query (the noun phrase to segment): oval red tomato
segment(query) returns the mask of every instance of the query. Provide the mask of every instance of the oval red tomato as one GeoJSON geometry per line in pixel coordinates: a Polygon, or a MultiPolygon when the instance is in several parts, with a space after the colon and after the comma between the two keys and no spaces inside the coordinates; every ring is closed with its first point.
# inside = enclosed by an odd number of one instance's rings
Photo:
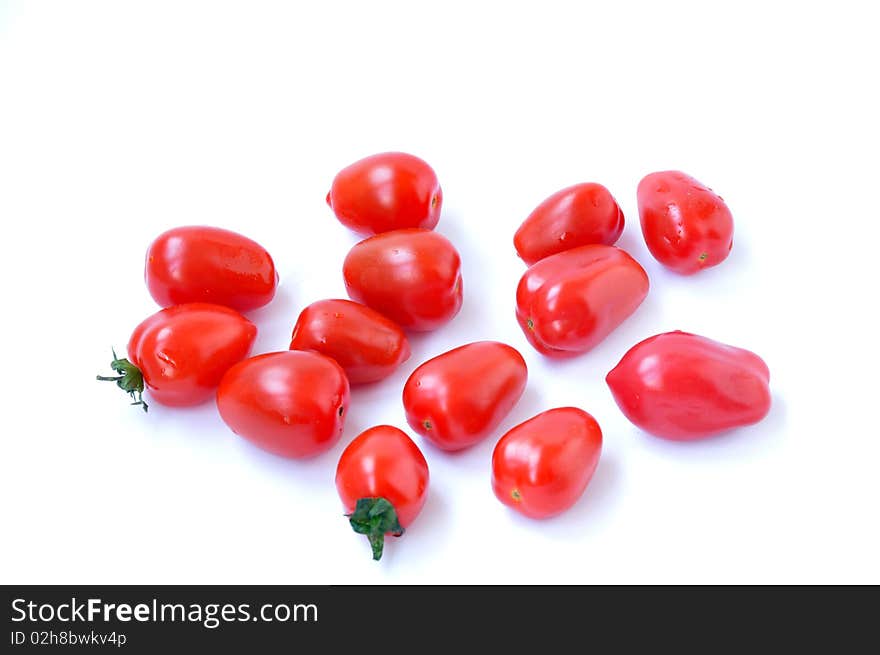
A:
{"type": "Polygon", "coordinates": [[[366,236],[403,228],[419,228],[434,229],[439,219],[442,203],[442,192],[436,174],[428,164],[419,158],[409,154],[389,151],[362,159],[341,170],[336,176],[326,199],[328,204],[342,223],[351,229],[366,236]]]}
{"type": "Polygon", "coordinates": [[[638,203],[641,226],[646,243],[652,255],[663,265],[678,273],[688,275],[716,265],[725,260],[731,250],[734,226],[731,213],[721,197],[693,178],[679,171],[664,171],[650,174],[643,178],[638,187],[638,203]]]}
{"type": "Polygon", "coordinates": [[[259,355],[241,362],[229,369],[220,384],[217,394],[217,406],[222,419],[237,434],[268,451],[285,457],[302,458],[314,456],[332,447],[341,436],[349,402],[349,384],[342,369],[335,361],[318,353],[298,351],[286,351],[259,355]]]}
{"type": "Polygon", "coordinates": [[[606,187],[595,183],[582,183],[562,189],[546,199],[527,217],[514,236],[514,243],[517,253],[528,266],[550,255],[584,245],[595,244],[613,245],[619,238],[624,228],[624,215],[616,201],[606,187]]]}
{"type": "Polygon", "coordinates": [[[495,495],[502,503],[531,518],[544,518],[556,515],[571,507],[583,494],[598,464],[602,445],[602,434],[599,425],[591,415],[577,408],[563,407],[546,411],[514,427],[500,439],[493,453],[492,464],[492,484],[495,495]]]}
{"type": "Polygon", "coordinates": [[[379,560],[382,555],[385,535],[400,536],[419,514],[426,500],[429,482],[429,472],[426,460],[414,442],[402,431],[392,426],[382,425],[367,429],[351,442],[340,457],[335,478],[336,487],[354,532],[368,536],[374,559],[379,560]]]}
{"type": "Polygon", "coordinates": [[[148,409],[141,396],[146,388],[158,403],[169,406],[189,406],[199,404],[209,399],[229,368],[247,356],[257,335],[257,327],[234,310],[223,306],[203,303],[191,303],[163,309],[144,320],[133,331],[128,344],[128,359],[117,358],[115,353],[111,367],[120,375],[112,377],[97,376],[99,380],[113,381],[131,396],[135,404],[148,409]]]}
{"type": "Polygon", "coordinates": [[[311,350],[332,358],[343,368],[351,384],[369,383],[385,379],[410,357],[409,343],[402,329],[392,321],[365,305],[348,300],[330,299],[314,302],[302,311],[293,330],[290,346],[290,350],[311,350]]]}
{"type": "Polygon", "coordinates": [[[490,341],[484,341],[463,345],[424,362],[411,374],[403,389],[403,402],[408,423],[418,433],[443,450],[458,450],[471,446],[491,434],[520,399],[527,382],[527,366],[519,352],[506,344],[490,341]]]}
{"type": "Polygon", "coordinates": [[[442,235],[426,229],[406,229],[379,234],[356,244],[345,258],[343,271],[346,289],[352,299],[367,305],[394,321],[405,329],[417,331],[430,331],[451,320],[460,310],[463,297],[460,257],[454,246],[442,235]]]}
{"type": "Polygon", "coordinates": [[[637,344],[625,354],[618,365],[605,378],[617,404],[629,420],[642,429],[654,435],[673,440],[693,440],[706,437],[740,426],[756,423],[765,417],[770,410],[769,370],[763,360],[752,352],[689,333],[677,331],[653,336],[637,344]]]}
{"type": "Polygon", "coordinates": [[[542,354],[557,357],[570,356],[585,352],[594,347],[636,310],[646,296],[649,288],[649,280],[643,268],[624,251],[612,246],[588,245],[558,253],[541,260],[529,268],[522,277],[517,288],[517,319],[528,341],[542,354]]]}
{"type": "Polygon", "coordinates": [[[150,294],[160,306],[169,306],[192,302],[207,302],[227,306],[240,311],[247,311],[266,305],[274,296],[278,278],[272,258],[264,248],[250,239],[232,231],[206,226],[186,226],[172,229],[158,236],[149,247],[146,255],[145,278],[150,294]]]}

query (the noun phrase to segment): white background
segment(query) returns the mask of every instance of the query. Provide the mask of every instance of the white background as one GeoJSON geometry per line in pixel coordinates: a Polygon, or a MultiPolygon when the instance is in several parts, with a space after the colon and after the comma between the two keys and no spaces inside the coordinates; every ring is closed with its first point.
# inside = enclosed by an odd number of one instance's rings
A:
{"type": "Polygon", "coordinates": [[[878,326],[877,319],[878,157],[877,36],[868,3],[534,3],[224,2],[0,2],[0,263],[3,281],[0,577],[4,583],[761,582],[880,582],[878,523],[878,326]],[[299,309],[316,299],[344,296],[341,261],[357,238],[336,222],[323,199],[336,170],[362,156],[395,148],[419,154],[435,167],[445,192],[440,230],[462,253],[466,304],[452,324],[413,340],[413,357],[386,383],[355,391],[344,437],[332,451],[305,463],[264,455],[226,429],[212,405],[173,411],[154,403],[147,416],[94,374],[108,372],[111,344],[123,350],[133,326],[156,309],[142,282],[143,253],[154,236],[172,225],[206,223],[242,231],[268,247],[281,271],[276,301],[251,315],[260,330],[255,352],[285,349],[299,309]],[[432,473],[429,500],[417,523],[374,564],[365,540],[349,531],[332,482],[338,455],[356,433],[380,422],[406,427],[399,395],[405,378],[422,360],[462,343],[489,337],[520,348],[530,367],[529,389],[496,436],[456,457],[422,445],[432,473]],[[513,230],[539,201],[564,185],[600,181],[613,191],[628,218],[621,244],[647,268],[653,288],[640,310],[593,352],[562,364],[545,361],[528,346],[513,318],[514,288],[524,268],[512,249],[513,230]],[[670,444],[638,432],[616,409],[602,378],[629,346],[647,336],[678,327],[753,350],[770,364],[774,406],[766,421],[712,441],[670,444]],[[489,486],[489,457],[498,434],[543,409],[577,404],[597,416],[606,436],[598,471],[581,502],[558,519],[533,523],[498,504],[489,486]],[[634,190],[644,173],[669,168],[683,169],[720,192],[736,216],[735,246],[725,264],[687,279],[664,271],[649,255],[640,236],[634,190]]]}

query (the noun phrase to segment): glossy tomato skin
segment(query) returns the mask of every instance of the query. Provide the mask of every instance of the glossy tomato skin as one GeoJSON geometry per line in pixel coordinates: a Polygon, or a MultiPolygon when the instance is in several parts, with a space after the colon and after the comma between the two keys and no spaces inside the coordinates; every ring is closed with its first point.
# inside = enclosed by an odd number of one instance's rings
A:
{"type": "Polygon", "coordinates": [[[190,303],[163,309],[146,319],[135,328],[128,343],[128,355],[132,364],[138,368],[143,376],[146,388],[154,400],[166,406],[191,406],[203,403],[212,397],[221,379],[229,368],[246,357],[253,345],[257,332],[256,326],[237,312],[227,307],[205,303],[190,303]]]}
{"type": "Polygon", "coordinates": [[[529,266],[546,257],[576,247],[592,244],[613,245],[620,238],[625,222],[623,212],[607,188],[597,183],[582,183],[562,189],[546,199],[527,217],[514,236],[514,245],[519,256],[529,266]]]}
{"type": "Polygon", "coordinates": [[[732,248],[734,224],[731,213],[721,197],[693,178],[680,171],[664,171],[650,174],[643,178],[638,187],[638,204],[641,226],[646,243],[650,252],[661,264],[680,274],[689,275],[719,264],[727,258],[732,248]]]}
{"type": "Polygon", "coordinates": [[[341,223],[358,233],[367,236],[398,229],[409,228],[433,229],[439,220],[442,203],[442,191],[435,173],[426,162],[412,155],[398,152],[389,152],[375,155],[362,159],[341,170],[334,179],[326,200],[341,223]]]}
{"type": "Polygon", "coordinates": [[[380,425],[366,430],[353,440],[342,453],[337,468],[335,480],[338,493],[347,512],[353,512],[359,499],[383,497],[395,508],[400,525],[405,528],[411,524],[423,508],[427,495],[429,480],[429,472],[427,462],[416,444],[402,431],[392,426],[380,425]]]}
{"type": "Polygon", "coordinates": [[[361,384],[379,381],[387,377],[409,358],[411,352],[407,337],[398,325],[365,305],[348,300],[338,299],[316,301],[302,311],[293,330],[290,346],[290,350],[311,350],[332,358],[343,368],[350,384],[361,384]]]}
{"type": "Polygon", "coordinates": [[[525,388],[528,376],[526,363],[518,351],[502,342],[482,341],[461,346],[426,361],[413,372],[404,386],[403,401],[409,425],[418,433],[441,449],[452,451],[466,448],[482,440],[494,431],[519,400],[525,388]]]}
{"type": "Polygon", "coordinates": [[[275,293],[278,277],[272,258],[264,248],[250,239],[232,231],[206,226],[186,226],[168,230],[155,239],[149,247],[146,255],[145,280],[151,295],[163,307],[192,302],[207,302],[226,306],[242,312],[260,307],[271,301],[275,293]]]}
{"type": "Polygon", "coordinates": [[[317,353],[298,351],[285,351],[259,355],[243,361],[230,369],[221,381],[217,394],[217,406],[222,419],[236,433],[269,452],[286,457],[299,459],[314,456],[332,447],[341,436],[349,403],[349,384],[341,367],[333,360],[317,353]]]}
{"type": "Polygon", "coordinates": [[[624,251],[613,246],[587,245],[552,255],[539,261],[528,269],[522,277],[517,288],[517,320],[526,337],[539,353],[552,357],[568,357],[588,351],[600,342],[637,309],[648,293],[649,281],[644,269],[624,251]]]}
{"type": "Polygon", "coordinates": [[[405,329],[416,331],[431,331],[451,320],[460,310],[463,298],[460,256],[453,245],[442,235],[426,229],[404,229],[379,234],[356,244],[346,256],[343,267],[345,286],[351,299],[367,305],[389,318],[405,329]]]}
{"type": "Polygon", "coordinates": [[[563,407],[546,411],[514,427],[500,439],[493,453],[492,464],[492,484],[495,495],[502,503],[531,518],[546,518],[559,514],[572,506],[583,494],[598,464],[602,446],[602,433],[598,424],[591,415],[577,408],[563,407]]]}
{"type": "Polygon", "coordinates": [[[708,437],[735,427],[756,423],[764,418],[770,410],[769,369],[763,360],[754,353],[689,333],[677,331],[653,336],[637,344],[626,353],[618,364],[605,378],[619,407],[630,421],[640,428],[656,436],[672,440],[689,441],[708,437]]]}

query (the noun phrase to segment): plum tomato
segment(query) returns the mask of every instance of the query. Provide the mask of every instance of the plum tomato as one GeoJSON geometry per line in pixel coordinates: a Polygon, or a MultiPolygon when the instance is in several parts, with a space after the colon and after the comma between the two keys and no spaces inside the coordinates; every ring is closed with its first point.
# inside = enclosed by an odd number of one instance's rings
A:
{"type": "Polygon", "coordinates": [[[410,347],[406,335],[397,324],[365,305],[348,300],[338,299],[316,301],[302,311],[293,330],[290,345],[290,350],[311,350],[333,358],[344,370],[351,384],[362,384],[381,380],[392,374],[410,355],[410,347]]]}
{"type": "Polygon", "coordinates": [[[416,331],[431,331],[451,320],[460,310],[463,297],[460,257],[454,246],[442,235],[427,229],[404,229],[382,233],[359,242],[351,249],[344,261],[343,272],[346,289],[351,298],[372,308],[389,318],[405,329],[416,331]]]}
{"type": "Polygon", "coordinates": [[[420,158],[402,152],[387,152],[364,158],[342,169],[336,176],[327,195],[326,200],[340,222],[359,234],[366,236],[403,228],[419,228],[434,229],[439,219],[442,203],[442,192],[436,175],[432,168],[420,158]]]}
{"type": "Polygon", "coordinates": [[[633,346],[607,375],[606,380],[616,402],[626,417],[638,427],[656,436],[672,440],[689,441],[703,438],[740,426],[756,423],[766,416],[770,408],[769,369],[762,359],[752,352],[690,333],[675,331],[653,336],[633,346]]]}
{"type": "Polygon", "coordinates": [[[214,227],[200,226],[186,226],[168,230],[156,238],[147,250],[145,266],[145,280],[150,293],[156,302],[163,307],[192,302],[207,302],[226,306],[241,312],[252,310],[267,304],[274,298],[278,278],[273,259],[263,247],[250,239],[235,232],[214,227]]]}
{"type": "Polygon", "coordinates": [[[602,446],[602,433],[598,424],[590,414],[572,406],[545,411],[511,429],[499,441],[492,456],[492,484],[495,495],[504,504],[529,518],[547,518],[558,514],[571,507],[583,494],[598,464],[602,446]]]}
{"type": "Polygon", "coordinates": [[[689,275],[719,264],[727,258],[732,248],[734,224],[731,213],[721,197],[693,178],[679,171],[665,171],[649,174],[639,182],[637,194],[640,221],[645,241],[650,252],[662,265],[680,274],[689,275]]]}
{"type": "Polygon", "coordinates": [[[516,317],[527,339],[539,353],[553,357],[567,357],[588,351],[599,343],[637,309],[648,293],[649,281],[646,273],[636,260],[618,247],[601,245],[587,245],[562,252],[538,261],[523,274],[517,289],[516,317]]]}
{"type": "Polygon", "coordinates": [[[515,234],[514,243],[517,253],[526,264],[530,265],[550,255],[584,245],[595,244],[613,245],[619,238],[624,228],[624,216],[618,204],[606,187],[596,183],[581,183],[561,190],[548,197],[527,217],[515,234]]]}
{"type": "Polygon", "coordinates": [[[422,363],[411,375],[403,388],[403,402],[408,423],[417,432],[441,449],[453,451],[469,447],[492,433],[520,399],[527,382],[527,365],[517,350],[503,343],[492,341],[482,341],[460,346],[422,363]]]}
{"type": "Polygon", "coordinates": [[[243,361],[234,366],[224,375],[217,392],[217,405],[221,417],[231,430],[267,451],[289,458],[305,458],[314,456],[331,448],[341,436],[349,402],[349,384],[341,367],[333,360],[318,353],[301,351],[285,351],[259,355],[243,361]]]}

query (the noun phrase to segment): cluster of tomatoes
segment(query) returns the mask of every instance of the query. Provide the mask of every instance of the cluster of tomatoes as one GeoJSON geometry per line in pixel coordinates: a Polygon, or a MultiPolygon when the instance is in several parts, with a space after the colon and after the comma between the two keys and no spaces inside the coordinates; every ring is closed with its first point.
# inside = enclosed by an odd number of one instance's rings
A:
{"type": "MultiPolygon", "coordinates": [[[[241,314],[271,302],[278,280],[272,258],[262,246],[240,234],[212,227],[180,227],[161,234],[147,250],[145,276],[149,292],[163,308],[136,327],[128,344],[128,360],[114,356],[110,378],[146,411],[145,392],[162,405],[189,406],[215,398],[221,418],[235,433],[285,458],[307,458],[331,448],[340,438],[350,402],[349,385],[375,383],[387,377],[411,355],[406,332],[435,330],[458,314],[463,297],[459,254],[451,242],[433,230],[441,216],[442,192],[434,171],[422,159],[402,153],[383,153],[356,162],[337,173],[326,201],[341,223],[366,237],[347,254],[342,269],[349,299],[320,300],[303,309],[296,323],[288,350],[248,357],[258,329],[241,314]]],[[[572,357],[592,349],[637,309],[649,291],[648,275],[635,259],[614,245],[624,228],[624,215],[608,189],[589,182],[566,188],[545,199],[526,219],[513,238],[517,252],[528,266],[516,289],[516,317],[530,345],[548,357],[572,357]]],[[[654,335],[632,347],[605,379],[619,407],[634,424],[659,437],[688,441],[761,420],[770,409],[769,371],[758,355],[687,332],[654,335]]],[[[492,435],[521,397],[527,382],[527,365],[517,349],[503,343],[484,341],[463,345],[424,362],[411,374],[403,389],[403,403],[410,428],[437,447],[449,451],[462,450],[492,435]]],[[[594,417],[579,408],[565,407],[547,410],[509,430],[497,443],[492,458],[492,486],[499,501],[530,517],[548,517],[568,509],[583,494],[599,461],[603,434],[594,417]]],[[[399,536],[421,511],[429,484],[428,464],[417,445],[400,428],[384,425],[365,430],[346,447],[338,463],[335,483],[353,530],[368,537],[375,560],[381,557],[385,535],[399,536]]],[[[670,269],[688,275],[723,262],[732,247],[733,220],[722,198],[684,173],[669,171],[647,175],[638,186],[638,206],[643,233],[652,256],[670,269]]]]}

